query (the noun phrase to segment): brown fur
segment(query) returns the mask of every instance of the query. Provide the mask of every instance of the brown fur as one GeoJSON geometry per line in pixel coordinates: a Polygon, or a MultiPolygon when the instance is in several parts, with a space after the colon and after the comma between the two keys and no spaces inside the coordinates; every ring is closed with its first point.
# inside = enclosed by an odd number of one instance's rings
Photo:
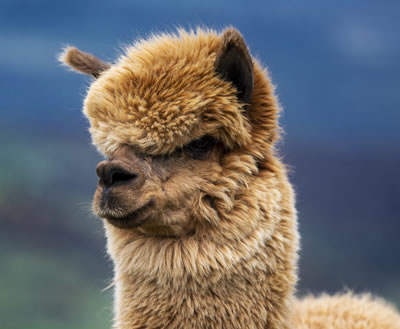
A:
{"type": "Polygon", "coordinates": [[[314,328],[325,329],[400,329],[400,316],[393,306],[380,299],[374,298],[367,294],[356,296],[350,293],[333,296],[323,295],[318,297],[308,296],[301,300],[296,302],[296,310],[294,320],[297,329],[310,329],[314,328]]]}
{"type": "Polygon", "coordinates": [[[59,56],[59,60],[73,69],[78,72],[90,75],[94,77],[94,78],[98,78],[101,73],[109,68],[110,64],[103,62],[94,56],[88,53],[81,51],[74,47],[66,47],[63,52],[59,56]]]}
{"type": "MultiPolygon", "coordinates": [[[[266,71],[251,57],[239,32],[229,29],[219,36],[215,31],[180,32],[176,35],[162,35],[140,42],[129,48],[116,64],[105,70],[91,86],[85,101],[84,112],[90,122],[90,130],[94,144],[108,159],[98,167],[100,182],[94,198],[94,210],[105,222],[108,251],[115,264],[115,329],[146,328],[213,328],[268,328],[272,329],[307,328],[325,328],[310,318],[312,310],[320,301],[321,311],[331,300],[317,299],[316,304],[294,300],[298,242],[297,225],[293,191],[284,166],[273,148],[279,132],[277,120],[279,107],[266,71]],[[102,174],[111,167],[121,168],[133,177],[110,187],[103,182],[102,174]],[[191,153],[190,144],[203,136],[210,136],[215,143],[199,159],[191,153]],[[228,57],[229,65],[223,64],[228,57]],[[237,78],[245,77],[244,82],[237,78]]],[[[330,307],[322,312],[322,323],[333,323],[328,328],[376,328],[380,326],[354,326],[336,307],[332,312],[345,322],[329,322],[330,307]],[[335,325],[347,323],[348,327],[335,325]]],[[[349,304],[387,309],[382,304],[348,296],[349,304]]],[[[392,313],[393,325],[381,328],[398,328],[399,319],[396,312],[392,313]]]]}

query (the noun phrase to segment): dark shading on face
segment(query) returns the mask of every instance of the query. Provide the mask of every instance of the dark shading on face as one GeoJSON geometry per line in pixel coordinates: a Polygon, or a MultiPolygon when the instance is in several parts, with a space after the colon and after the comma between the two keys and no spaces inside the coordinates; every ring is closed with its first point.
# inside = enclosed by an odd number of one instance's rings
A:
{"type": "Polygon", "coordinates": [[[119,228],[138,228],[150,234],[163,235],[176,235],[187,234],[195,229],[195,221],[192,217],[191,210],[201,193],[201,187],[204,182],[212,183],[212,177],[209,173],[219,171],[219,162],[223,148],[212,136],[204,136],[201,138],[194,140],[171,154],[152,156],[141,153],[132,146],[122,145],[114,152],[110,158],[99,163],[96,169],[99,180],[98,186],[94,196],[93,209],[98,216],[107,220],[110,224],[119,228]]]}

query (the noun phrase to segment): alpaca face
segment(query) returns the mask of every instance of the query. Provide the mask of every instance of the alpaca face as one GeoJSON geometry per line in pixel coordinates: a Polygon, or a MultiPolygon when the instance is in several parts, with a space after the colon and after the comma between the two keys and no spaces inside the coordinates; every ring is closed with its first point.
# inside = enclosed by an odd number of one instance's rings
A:
{"type": "MultiPolygon", "coordinates": [[[[199,48],[201,57],[194,60],[168,49],[166,62],[156,57],[146,58],[146,63],[139,66],[141,53],[135,55],[135,63],[125,63],[110,69],[92,85],[85,103],[85,112],[92,124],[91,133],[96,144],[108,158],[97,166],[99,181],[93,204],[94,212],[113,226],[126,229],[136,228],[147,234],[174,236],[180,236],[193,232],[202,220],[198,208],[211,207],[214,202],[209,190],[219,191],[218,175],[222,170],[220,163],[223,155],[243,140],[247,135],[244,127],[248,124],[242,112],[242,105],[249,101],[253,87],[252,61],[241,37],[236,31],[227,34],[228,40],[220,46],[219,54],[212,52],[210,47],[199,48]]],[[[102,66],[95,62],[95,69],[102,66]]],[[[213,220],[217,220],[214,213],[213,220]]]]}
{"type": "Polygon", "coordinates": [[[154,156],[140,152],[134,146],[122,145],[113,153],[109,159],[101,162],[97,167],[99,182],[94,198],[93,207],[96,214],[118,228],[130,229],[137,228],[143,232],[152,235],[180,236],[190,233],[199,223],[195,210],[200,202],[213,202],[209,200],[201,200],[205,195],[204,186],[215,186],[218,177],[215,173],[221,172],[220,162],[224,148],[210,136],[206,136],[191,142],[168,155],[160,155],[154,156]]]}
{"type": "MultiPolygon", "coordinates": [[[[242,191],[270,160],[271,147],[277,135],[277,109],[273,93],[262,69],[251,57],[242,36],[236,30],[228,29],[221,36],[212,31],[193,33],[180,32],[175,36],[163,36],[140,42],[127,50],[126,55],[113,65],[102,62],[93,56],[71,48],[64,53],[63,61],[79,72],[89,74],[97,79],[90,86],[84,105],[84,113],[89,120],[92,140],[96,147],[107,159],[98,165],[99,184],[94,198],[93,207],[95,213],[114,228],[139,231],[152,235],[181,236],[200,229],[206,223],[216,226],[222,216],[233,216],[233,211],[247,215],[252,211],[255,218],[261,213],[258,207],[247,202],[242,191]]],[[[262,192],[253,197],[261,197],[262,192]]]]}

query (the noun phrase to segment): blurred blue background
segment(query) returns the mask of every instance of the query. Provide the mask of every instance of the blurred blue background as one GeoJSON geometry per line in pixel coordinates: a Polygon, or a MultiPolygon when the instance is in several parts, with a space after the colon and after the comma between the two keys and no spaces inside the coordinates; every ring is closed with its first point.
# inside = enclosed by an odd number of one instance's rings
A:
{"type": "Polygon", "coordinates": [[[2,329],[110,328],[113,289],[102,291],[112,279],[112,267],[105,254],[105,243],[101,222],[90,214],[90,203],[96,184],[95,167],[100,158],[90,144],[86,121],[81,113],[81,104],[90,79],[67,71],[56,62],[56,55],[64,45],[71,44],[107,60],[116,59],[124,45],[153,32],[173,31],[177,25],[188,28],[200,25],[220,29],[231,24],[242,31],[253,54],[269,68],[284,110],[280,121],[286,133],[280,147],[282,155],[291,168],[291,179],[297,191],[300,228],[302,238],[299,295],[324,291],[332,292],[349,288],[358,292],[371,291],[400,306],[400,151],[400,2],[396,0],[378,1],[359,0],[351,1],[247,1],[233,0],[191,2],[182,0],[112,1],[32,1],[0,0],[0,160],[0,204],[1,212],[0,249],[0,325],[2,329]]]}

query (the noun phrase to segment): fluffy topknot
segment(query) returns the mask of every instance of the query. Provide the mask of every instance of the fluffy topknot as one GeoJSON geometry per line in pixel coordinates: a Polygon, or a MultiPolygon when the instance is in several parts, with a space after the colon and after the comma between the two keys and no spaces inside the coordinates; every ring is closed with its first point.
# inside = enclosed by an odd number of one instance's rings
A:
{"type": "Polygon", "coordinates": [[[161,34],[144,41],[142,40],[127,48],[125,54],[111,67],[93,56],[71,48],[64,53],[63,60],[76,70],[99,77],[90,87],[85,101],[84,112],[91,124],[90,130],[93,142],[102,154],[109,155],[121,144],[130,144],[149,154],[167,154],[196,138],[206,135],[210,135],[221,141],[228,149],[238,148],[257,157],[260,160],[268,158],[267,154],[277,137],[277,117],[279,109],[265,70],[251,57],[240,33],[232,28],[219,35],[215,31],[209,30],[186,31],[180,30],[175,34],[161,34]],[[243,86],[235,82],[235,73],[247,77],[247,85],[243,86]],[[243,58],[243,65],[239,62],[239,70],[232,69],[231,64],[239,57],[238,52],[243,58]],[[223,62],[226,68],[218,63],[222,53],[228,54],[223,62]],[[226,76],[221,70],[231,70],[230,76],[226,76]]]}

